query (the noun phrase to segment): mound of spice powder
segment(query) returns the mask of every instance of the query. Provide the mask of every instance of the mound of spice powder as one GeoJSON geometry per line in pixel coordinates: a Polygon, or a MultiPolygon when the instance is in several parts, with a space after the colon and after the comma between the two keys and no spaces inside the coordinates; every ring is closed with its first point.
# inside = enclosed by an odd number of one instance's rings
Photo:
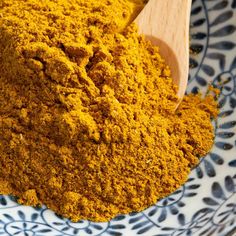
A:
{"type": "Polygon", "coordinates": [[[106,221],[119,214],[142,210],[174,191],[185,182],[190,171],[210,149],[213,143],[214,136],[211,118],[217,116],[218,111],[213,96],[187,95],[175,113],[177,99],[176,94],[177,88],[172,82],[170,70],[156,48],[137,33],[136,26],[130,23],[142,8],[144,3],[142,0],[57,0],[0,0],[0,6],[0,190],[0,194],[11,194],[17,196],[19,203],[30,205],[44,204],[56,212],[75,221],[82,219],[98,221],[106,221]]]}

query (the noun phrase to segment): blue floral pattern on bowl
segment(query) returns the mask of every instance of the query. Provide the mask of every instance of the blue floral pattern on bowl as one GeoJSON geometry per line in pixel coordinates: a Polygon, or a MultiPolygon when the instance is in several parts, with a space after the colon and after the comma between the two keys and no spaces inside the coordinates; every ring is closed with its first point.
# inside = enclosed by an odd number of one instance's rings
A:
{"type": "Polygon", "coordinates": [[[109,222],[97,223],[82,220],[76,223],[64,219],[45,207],[37,208],[22,206],[18,205],[13,197],[0,195],[0,235],[7,236],[11,235],[26,236],[115,236],[123,235],[128,236],[189,236],[193,235],[202,236],[231,236],[236,235],[236,0],[193,0],[191,23],[191,46],[190,71],[188,89],[188,93],[195,93],[199,91],[204,94],[210,83],[221,90],[219,98],[220,114],[214,124],[216,137],[214,145],[210,153],[200,161],[199,165],[192,171],[187,182],[176,192],[140,213],[132,213],[128,215],[120,215],[109,222]]]}

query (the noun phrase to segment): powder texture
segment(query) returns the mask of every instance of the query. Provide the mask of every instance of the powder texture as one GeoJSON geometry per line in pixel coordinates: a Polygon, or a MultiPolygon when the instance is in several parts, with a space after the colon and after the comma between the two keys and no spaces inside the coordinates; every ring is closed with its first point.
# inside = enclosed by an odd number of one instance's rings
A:
{"type": "Polygon", "coordinates": [[[45,204],[54,211],[73,220],[88,219],[96,221],[107,221],[118,214],[142,210],[174,191],[185,182],[191,169],[210,149],[213,143],[214,134],[210,119],[218,114],[213,96],[209,95],[202,99],[200,95],[189,95],[184,98],[178,110],[174,112],[177,101],[176,93],[177,89],[172,80],[170,70],[156,48],[137,33],[136,25],[129,24],[143,7],[144,1],[140,0],[56,0],[0,0],[0,189],[1,194],[12,194],[19,197],[19,202],[28,205],[45,204]]]}

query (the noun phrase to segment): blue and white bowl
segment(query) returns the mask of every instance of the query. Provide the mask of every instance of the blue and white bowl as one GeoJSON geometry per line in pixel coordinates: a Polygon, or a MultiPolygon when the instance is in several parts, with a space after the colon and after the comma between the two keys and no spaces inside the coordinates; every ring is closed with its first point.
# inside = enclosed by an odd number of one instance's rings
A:
{"type": "Polygon", "coordinates": [[[95,223],[87,221],[81,221],[77,223],[73,223],[58,216],[50,210],[44,207],[40,209],[18,205],[12,197],[6,196],[0,196],[0,236],[7,236],[12,235],[23,236],[116,236],[122,235],[127,236],[192,236],[231,236],[236,235],[236,0],[193,0],[191,23],[191,48],[194,53],[190,57],[191,69],[189,77],[188,93],[200,91],[205,94],[209,83],[217,86],[221,92],[219,99],[220,109],[220,115],[214,123],[216,136],[214,145],[211,151],[190,174],[189,179],[183,186],[170,196],[158,202],[153,206],[140,213],[134,213],[127,215],[121,215],[107,223],[95,223]]]}

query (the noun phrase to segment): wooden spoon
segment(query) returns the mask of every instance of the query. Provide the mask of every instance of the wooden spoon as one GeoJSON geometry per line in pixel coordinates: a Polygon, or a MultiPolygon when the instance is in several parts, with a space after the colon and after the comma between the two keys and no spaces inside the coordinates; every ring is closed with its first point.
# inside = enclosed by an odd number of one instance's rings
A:
{"type": "Polygon", "coordinates": [[[181,101],[184,95],[187,86],[189,67],[189,28],[190,20],[191,0],[150,0],[135,20],[139,27],[139,32],[144,35],[148,39],[155,45],[159,46],[160,50],[160,53],[170,67],[174,83],[178,85],[178,92],[177,94],[181,101]]]}

